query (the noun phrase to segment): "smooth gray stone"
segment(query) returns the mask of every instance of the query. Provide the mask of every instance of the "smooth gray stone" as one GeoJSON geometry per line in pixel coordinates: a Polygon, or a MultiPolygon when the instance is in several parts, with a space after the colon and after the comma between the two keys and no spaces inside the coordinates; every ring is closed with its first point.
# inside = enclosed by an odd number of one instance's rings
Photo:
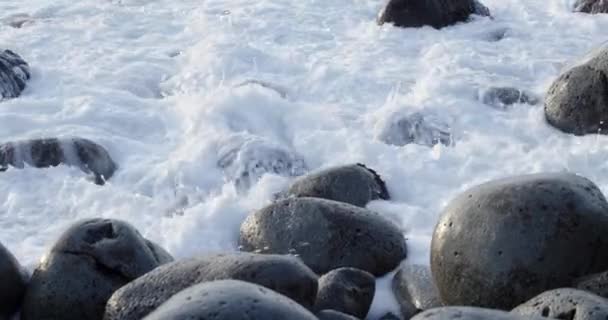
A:
{"type": "Polygon", "coordinates": [[[102,319],[106,303],[115,290],[166,262],[170,257],[159,258],[149,241],[142,237],[140,233],[128,223],[109,219],[90,219],[77,222],[62,235],[34,272],[25,295],[21,316],[22,320],[58,319],[67,320],[87,319],[89,320],[102,319]]]}
{"type": "Polygon", "coordinates": [[[578,277],[608,269],[608,204],[604,196],[596,185],[587,179],[570,173],[545,173],[512,177],[488,182],[472,188],[452,200],[444,210],[435,228],[431,245],[431,269],[443,303],[447,305],[465,305],[495,308],[507,310],[546,290],[570,285],[578,277]]]}
{"type": "Polygon", "coordinates": [[[358,206],[365,207],[370,201],[381,199],[386,200],[390,199],[389,193],[383,180],[376,172],[362,164],[344,165],[343,166],[333,167],[311,173],[296,180],[285,193],[280,196],[285,197],[293,196],[298,197],[312,197],[338,201],[347,203],[358,206]]]}
{"type": "Polygon", "coordinates": [[[278,201],[250,215],[241,226],[239,243],[243,251],[282,254],[297,254],[307,266],[319,274],[341,267],[353,267],[381,276],[396,268],[405,257],[407,252],[403,234],[395,224],[378,214],[363,208],[335,201],[317,198],[290,198],[278,201]]]}
{"type": "Polygon", "coordinates": [[[476,14],[486,16],[490,15],[489,9],[478,1],[474,0],[389,0],[379,15],[377,22],[380,26],[385,23],[391,23],[398,27],[414,27],[431,26],[437,29],[452,25],[459,22],[466,22],[472,14],[476,14]]]}
{"type": "Polygon", "coordinates": [[[429,267],[421,265],[403,265],[395,275],[393,279],[392,286],[393,292],[401,308],[402,315],[407,319],[422,311],[442,306],[438,290],[435,284],[429,267]]]}
{"type": "Polygon", "coordinates": [[[112,177],[117,168],[117,166],[105,148],[89,140],[81,138],[67,138],[63,139],[51,138],[46,139],[37,139],[12,142],[0,144],[0,172],[5,171],[10,167],[22,169],[27,165],[36,168],[45,168],[54,167],[64,164],[70,166],[75,166],[81,169],[85,173],[93,175],[95,183],[102,186],[106,181],[112,177]]]}
{"type": "Polygon", "coordinates": [[[570,320],[603,320],[608,319],[608,300],[584,291],[567,288],[562,288],[542,293],[529,301],[515,308],[511,313],[521,315],[570,320]]]}
{"type": "Polygon", "coordinates": [[[21,304],[26,287],[26,281],[24,272],[16,258],[0,243],[0,319],[11,319],[11,316],[17,311],[21,304]]]}
{"type": "Polygon", "coordinates": [[[0,100],[14,98],[18,97],[25,88],[27,80],[30,80],[30,70],[28,64],[17,54],[9,50],[0,51],[0,100]]]}
{"type": "Polygon", "coordinates": [[[271,289],[292,299],[307,308],[312,308],[317,290],[317,276],[298,259],[292,256],[270,255],[263,255],[244,253],[230,253],[232,254],[213,255],[174,262],[158,268],[135,280],[116,291],[107,304],[104,320],[139,320],[169,299],[173,295],[195,284],[217,280],[232,279],[255,283],[271,289]]]}
{"type": "Polygon", "coordinates": [[[375,292],[375,279],[373,275],[365,271],[353,268],[340,268],[335,269],[324,275],[319,280],[319,287],[315,304],[315,310],[319,311],[328,309],[336,311],[361,318],[365,318],[371,306],[375,292]]]}
{"type": "Polygon", "coordinates": [[[143,319],[148,320],[176,320],[199,319],[228,320],[252,320],[256,319],[265,320],[318,320],[315,316],[303,307],[288,298],[262,286],[241,281],[231,280],[222,280],[197,284],[176,294],[143,319]]]}
{"type": "Polygon", "coordinates": [[[478,308],[476,307],[439,307],[441,308],[430,309],[415,316],[410,320],[548,320],[545,318],[533,316],[519,315],[499,310],[478,308]]]}
{"type": "Polygon", "coordinates": [[[340,312],[333,310],[323,310],[319,312],[318,311],[317,316],[319,320],[357,320],[360,319],[351,315],[340,312]]]}
{"type": "Polygon", "coordinates": [[[529,93],[528,93],[516,88],[506,87],[491,87],[486,90],[483,94],[481,99],[484,104],[491,106],[498,109],[505,109],[509,106],[515,104],[527,104],[534,105],[538,103],[539,101],[529,93]]]}

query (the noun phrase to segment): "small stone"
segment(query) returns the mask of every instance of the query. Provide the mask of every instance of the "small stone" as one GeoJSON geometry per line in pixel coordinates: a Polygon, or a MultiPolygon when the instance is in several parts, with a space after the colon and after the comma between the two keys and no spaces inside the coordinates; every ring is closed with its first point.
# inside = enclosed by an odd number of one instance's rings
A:
{"type": "Polygon", "coordinates": [[[403,265],[395,275],[393,279],[393,291],[398,302],[401,308],[402,315],[407,319],[422,311],[442,306],[438,290],[435,284],[429,267],[420,265],[403,265]]]}
{"type": "Polygon", "coordinates": [[[30,80],[30,69],[27,63],[18,55],[12,51],[8,50],[0,51],[0,100],[14,98],[18,97],[25,88],[27,80],[30,80]]]}
{"type": "Polygon", "coordinates": [[[331,271],[323,276],[319,279],[319,287],[315,304],[315,310],[322,310],[329,309],[351,315],[361,318],[365,318],[370,308],[375,292],[375,280],[374,276],[367,272],[353,268],[340,268],[331,271]]]}

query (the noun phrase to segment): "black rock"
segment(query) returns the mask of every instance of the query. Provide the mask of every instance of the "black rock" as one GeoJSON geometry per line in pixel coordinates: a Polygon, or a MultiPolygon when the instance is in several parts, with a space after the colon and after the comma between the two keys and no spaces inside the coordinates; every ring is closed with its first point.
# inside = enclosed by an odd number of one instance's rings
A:
{"type": "Polygon", "coordinates": [[[218,165],[224,172],[228,180],[233,181],[238,191],[246,191],[257,182],[264,174],[274,174],[282,176],[294,177],[302,175],[308,172],[307,166],[303,158],[293,151],[260,139],[233,139],[220,149],[218,165]]]}
{"type": "Polygon", "coordinates": [[[28,64],[17,54],[9,50],[0,51],[0,100],[18,97],[25,88],[27,79],[30,79],[30,72],[28,64]]]}
{"type": "Polygon", "coordinates": [[[318,311],[317,316],[319,320],[358,320],[359,318],[340,312],[333,310],[323,310],[319,312],[318,311]]]}
{"type": "Polygon", "coordinates": [[[330,271],[319,279],[319,287],[315,304],[315,309],[318,311],[329,309],[351,315],[361,318],[365,318],[371,306],[375,291],[375,280],[374,276],[367,272],[358,269],[350,268],[341,268],[330,271]]]}
{"type": "Polygon", "coordinates": [[[390,199],[388,191],[384,182],[376,172],[362,164],[356,164],[330,168],[309,174],[296,180],[286,192],[283,196],[308,197],[313,197],[333,200],[363,207],[373,200],[382,199],[386,200],[390,199]]]}
{"type": "Polygon", "coordinates": [[[89,140],[81,138],[72,138],[64,139],[50,138],[48,139],[36,139],[5,143],[0,145],[0,171],[5,171],[10,166],[17,168],[25,168],[25,164],[37,168],[44,168],[53,167],[63,164],[80,168],[83,172],[93,175],[96,184],[103,185],[105,181],[112,177],[117,168],[117,166],[108,153],[103,147],[89,140]]]}
{"type": "Polygon", "coordinates": [[[264,287],[255,284],[233,280],[222,280],[197,284],[176,294],[143,319],[148,320],[174,320],[197,319],[230,320],[250,320],[254,319],[275,320],[318,320],[315,316],[304,308],[288,298],[264,287]]]}
{"type": "MultiPolygon", "coordinates": [[[[400,317],[390,312],[383,315],[383,316],[378,319],[379,320],[403,320],[400,317]]],[[[407,319],[409,320],[409,318],[407,319]]]]}
{"type": "Polygon", "coordinates": [[[508,106],[515,104],[528,104],[533,105],[538,103],[538,99],[534,98],[531,94],[516,88],[504,87],[491,87],[484,92],[481,98],[482,102],[487,105],[500,109],[504,109],[508,106]]]}
{"type": "Polygon", "coordinates": [[[576,12],[581,12],[594,14],[601,13],[608,13],[608,1],[604,0],[577,0],[574,6],[576,12]]]}
{"type": "Polygon", "coordinates": [[[460,22],[466,22],[472,14],[476,14],[486,16],[490,15],[489,9],[476,0],[389,0],[387,4],[379,15],[378,20],[378,24],[391,23],[399,27],[414,27],[431,26],[438,29],[460,22]]]}
{"type": "Polygon", "coordinates": [[[0,319],[11,319],[11,317],[17,310],[20,307],[26,287],[26,281],[24,272],[20,265],[13,255],[0,243],[0,319]]]}
{"type": "Polygon", "coordinates": [[[603,272],[590,275],[584,276],[575,280],[572,287],[589,292],[604,298],[608,298],[608,271],[603,272]]]}
{"type": "Polygon", "coordinates": [[[243,253],[236,253],[223,255],[215,255],[179,261],[160,267],[128,284],[116,292],[108,302],[104,320],[139,320],[169,299],[173,295],[195,284],[217,280],[234,279],[253,283],[266,287],[290,298],[307,308],[312,308],[317,290],[317,276],[297,258],[290,256],[268,255],[262,255],[243,253]]]}
{"type": "Polygon", "coordinates": [[[608,269],[608,203],[597,186],[585,178],[569,173],[547,173],[520,176],[492,181],[470,189],[453,200],[445,209],[435,228],[431,246],[431,269],[443,303],[450,305],[463,305],[509,309],[544,291],[569,285],[578,277],[608,269]]]}
{"type": "Polygon", "coordinates": [[[584,291],[567,288],[562,288],[545,292],[537,296],[512,310],[513,314],[528,316],[536,316],[546,318],[574,320],[603,320],[608,319],[608,300],[584,291]]]}
{"type": "Polygon", "coordinates": [[[439,297],[438,289],[435,284],[429,267],[420,265],[403,265],[395,275],[392,284],[393,291],[398,302],[401,308],[402,315],[407,319],[422,311],[443,306],[439,297]]]}
{"type": "Polygon", "coordinates": [[[21,320],[58,319],[66,320],[75,319],[102,319],[106,303],[114,291],[160,265],[171,261],[170,257],[158,254],[158,248],[149,246],[150,242],[142,237],[139,232],[130,225],[121,221],[105,219],[92,219],[78,222],[67,230],[44,258],[34,273],[25,295],[21,316],[21,320]]]}
{"type": "Polygon", "coordinates": [[[448,146],[452,145],[453,141],[450,126],[436,117],[418,112],[404,116],[393,116],[381,132],[379,136],[380,140],[389,145],[403,146],[412,143],[429,146],[433,146],[439,143],[448,146]]]}
{"type": "Polygon", "coordinates": [[[441,308],[430,309],[415,316],[410,320],[547,320],[546,318],[531,316],[526,316],[514,314],[499,310],[478,308],[476,307],[439,307],[441,308]]]}
{"type": "Polygon", "coordinates": [[[406,256],[406,247],[404,237],[399,228],[390,221],[372,211],[340,202],[316,198],[289,198],[270,205],[249,216],[241,226],[239,243],[243,251],[254,251],[281,254],[297,254],[311,269],[320,274],[342,267],[352,267],[367,271],[377,276],[383,275],[396,268],[406,256]]]}

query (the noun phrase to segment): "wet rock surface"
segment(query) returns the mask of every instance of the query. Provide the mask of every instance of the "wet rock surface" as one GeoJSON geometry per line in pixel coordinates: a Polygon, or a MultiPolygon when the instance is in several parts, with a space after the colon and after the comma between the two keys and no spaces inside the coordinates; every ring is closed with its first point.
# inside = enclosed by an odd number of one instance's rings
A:
{"type": "Polygon", "coordinates": [[[429,267],[421,265],[403,265],[395,275],[393,279],[392,286],[393,292],[400,306],[403,317],[407,319],[422,311],[442,306],[438,290],[435,284],[429,267]]]}
{"type": "Polygon", "coordinates": [[[19,97],[21,93],[26,87],[26,83],[30,78],[30,69],[27,63],[17,54],[10,50],[0,50],[0,100],[19,97]]]}
{"type": "Polygon", "coordinates": [[[529,301],[515,308],[512,313],[520,315],[559,319],[574,320],[604,320],[608,318],[608,300],[584,291],[566,288],[562,288],[545,292],[535,297],[529,301]]]}
{"type": "Polygon", "coordinates": [[[365,318],[370,308],[375,292],[375,280],[374,276],[367,272],[353,268],[340,268],[331,271],[324,275],[319,280],[319,287],[315,304],[315,310],[319,311],[329,309],[351,315],[361,318],[365,318]]]}

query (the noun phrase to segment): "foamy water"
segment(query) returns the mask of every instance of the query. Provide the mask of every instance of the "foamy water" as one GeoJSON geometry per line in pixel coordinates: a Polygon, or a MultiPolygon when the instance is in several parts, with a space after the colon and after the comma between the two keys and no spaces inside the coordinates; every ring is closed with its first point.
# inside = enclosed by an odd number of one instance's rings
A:
{"type": "MultiPolygon", "coordinates": [[[[400,224],[408,241],[408,263],[428,264],[431,233],[442,208],[451,198],[468,187],[499,177],[527,173],[568,170],[586,176],[608,192],[608,137],[595,135],[576,137],[557,132],[545,123],[542,106],[516,105],[504,112],[482,104],[478,96],[488,86],[510,86],[525,89],[542,98],[548,86],[562,70],[608,39],[608,15],[587,15],[570,13],[571,1],[543,0],[485,0],[495,19],[476,17],[472,22],[437,30],[431,28],[405,29],[376,25],[375,18],[383,2],[376,0],[312,0],[295,2],[283,0],[112,0],[27,0],[3,0],[0,4],[0,20],[22,15],[31,16],[19,30],[0,23],[0,47],[16,51],[32,66],[32,78],[21,98],[0,103],[0,138],[1,142],[31,138],[81,136],[105,146],[121,168],[103,188],[90,182],[78,168],[10,170],[0,175],[0,239],[30,271],[67,226],[81,218],[106,217],[126,220],[181,259],[203,253],[237,250],[238,227],[247,214],[271,202],[273,194],[283,189],[292,178],[266,174],[246,192],[236,190],[229,173],[216,166],[226,145],[238,141],[262,141],[300,155],[310,170],[359,161],[379,172],[386,181],[393,200],[373,202],[368,206],[400,224]],[[431,112],[451,127],[455,146],[388,146],[377,138],[394,113],[431,112]]],[[[394,307],[386,279],[379,281],[380,288],[370,318],[394,307]]]]}

